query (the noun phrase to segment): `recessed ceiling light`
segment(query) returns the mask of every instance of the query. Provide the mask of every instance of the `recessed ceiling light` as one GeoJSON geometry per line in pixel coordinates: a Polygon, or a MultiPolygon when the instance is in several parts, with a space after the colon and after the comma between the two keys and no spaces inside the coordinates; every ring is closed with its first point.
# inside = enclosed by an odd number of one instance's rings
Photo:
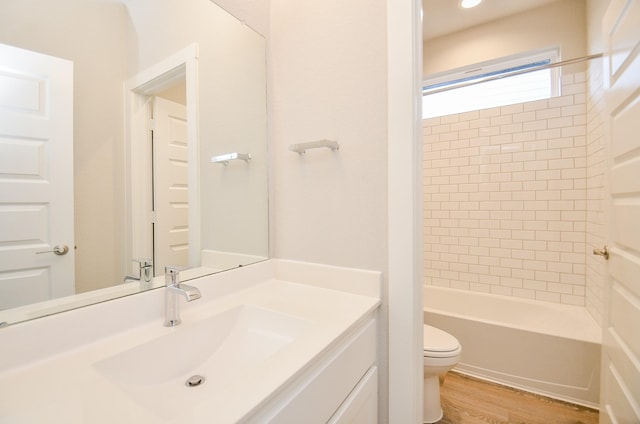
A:
{"type": "Polygon", "coordinates": [[[461,7],[466,9],[475,7],[476,6],[481,3],[482,0],[461,0],[460,5],[461,7]]]}

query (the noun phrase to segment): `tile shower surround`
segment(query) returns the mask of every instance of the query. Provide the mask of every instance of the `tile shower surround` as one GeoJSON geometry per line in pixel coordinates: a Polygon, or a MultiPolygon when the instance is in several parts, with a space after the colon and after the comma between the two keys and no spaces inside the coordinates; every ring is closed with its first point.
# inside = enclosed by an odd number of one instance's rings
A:
{"type": "MultiPolygon", "coordinates": [[[[576,305],[587,305],[586,273],[588,180],[600,185],[602,178],[587,173],[587,72],[580,72],[562,77],[562,97],[427,119],[423,121],[424,177],[424,283],[455,288],[576,305]]],[[[591,315],[600,316],[597,309],[591,315]]]]}
{"type": "Polygon", "coordinates": [[[605,171],[606,167],[604,150],[605,138],[603,117],[604,113],[604,97],[602,60],[590,62],[588,77],[588,84],[589,94],[587,98],[587,192],[586,235],[587,251],[586,260],[586,307],[598,323],[602,324],[603,293],[606,270],[606,261],[589,253],[595,248],[602,248],[606,243],[606,233],[605,200],[606,196],[605,183],[605,171]]]}

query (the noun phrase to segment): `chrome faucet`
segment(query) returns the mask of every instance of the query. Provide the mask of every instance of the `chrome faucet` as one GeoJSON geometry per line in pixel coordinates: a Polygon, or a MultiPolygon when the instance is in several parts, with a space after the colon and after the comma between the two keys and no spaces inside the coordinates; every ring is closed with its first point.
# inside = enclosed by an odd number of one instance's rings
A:
{"type": "Polygon", "coordinates": [[[165,292],[165,321],[164,325],[169,327],[178,326],[181,322],[178,295],[182,295],[186,300],[188,302],[199,299],[201,294],[198,288],[182,284],[180,284],[179,276],[180,268],[167,266],[165,269],[165,283],[166,287],[165,292]]]}
{"type": "Polygon", "coordinates": [[[126,275],[124,278],[124,284],[131,281],[150,282],[152,277],[152,269],[153,267],[151,259],[135,259],[131,261],[138,264],[138,277],[134,276],[126,275]]]}

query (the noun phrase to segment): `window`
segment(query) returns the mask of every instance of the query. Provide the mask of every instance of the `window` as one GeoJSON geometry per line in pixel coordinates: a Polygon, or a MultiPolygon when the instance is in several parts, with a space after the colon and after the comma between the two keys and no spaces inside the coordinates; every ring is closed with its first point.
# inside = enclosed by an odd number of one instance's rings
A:
{"type": "Polygon", "coordinates": [[[558,48],[553,48],[499,59],[433,75],[424,81],[423,90],[423,118],[427,118],[471,111],[548,98],[559,95],[559,68],[550,68],[528,72],[526,70],[557,62],[559,58],[558,48]]]}

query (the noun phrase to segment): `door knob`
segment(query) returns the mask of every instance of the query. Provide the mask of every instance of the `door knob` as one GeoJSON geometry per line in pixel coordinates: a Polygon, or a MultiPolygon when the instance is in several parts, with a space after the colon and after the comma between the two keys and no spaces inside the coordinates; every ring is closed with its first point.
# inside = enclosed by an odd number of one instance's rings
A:
{"type": "Polygon", "coordinates": [[[51,253],[53,253],[60,256],[67,254],[70,248],[66,245],[57,245],[55,246],[54,246],[53,250],[47,251],[36,252],[36,254],[51,253]]]}
{"type": "Polygon", "coordinates": [[[609,258],[609,251],[607,246],[606,245],[601,249],[593,249],[593,253],[594,255],[603,256],[607,261],[609,258]]]}

